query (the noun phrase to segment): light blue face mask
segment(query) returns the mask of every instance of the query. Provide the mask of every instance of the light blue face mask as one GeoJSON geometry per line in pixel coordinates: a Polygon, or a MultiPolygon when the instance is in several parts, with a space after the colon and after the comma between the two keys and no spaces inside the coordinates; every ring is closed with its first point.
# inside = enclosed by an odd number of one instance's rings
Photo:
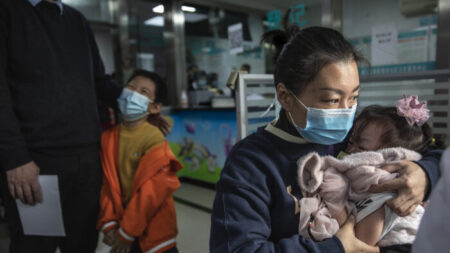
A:
{"type": "Polygon", "coordinates": [[[356,103],[351,109],[319,109],[305,106],[291,91],[291,95],[307,110],[306,123],[305,129],[296,125],[291,114],[289,113],[290,118],[299,134],[309,142],[326,145],[330,145],[342,142],[345,138],[352,127],[357,105],[356,103]]]}
{"type": "Polygon", "coordinates": [[[125,88],[120,96],[117,100],[124,121],[135,121],[145,117],[149,115],[148,111],[148,105],[153,101],[147,97],[129,89],[125,88]]]}

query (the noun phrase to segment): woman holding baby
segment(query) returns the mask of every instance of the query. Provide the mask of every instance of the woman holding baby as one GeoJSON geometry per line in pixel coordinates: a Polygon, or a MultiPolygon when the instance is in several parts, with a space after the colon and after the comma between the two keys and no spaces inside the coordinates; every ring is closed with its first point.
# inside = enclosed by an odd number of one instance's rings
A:
{"type": "MultiPolygon", "coordinates": [[[[234,147],[227,160],[218,183],[212,216],[210,252],[379,252],[381,248],[355,233],[355,217],[357,210],[351,205],[343,205],[343,210],[331,210],[318,212],[319,208],[309,212],[306,221],[303,215],[311,207],[306,200],[316,200],[317,208],[324,206],[320,185],[313,189],[301,186],[303,175],[299,175],[299,159],[313,152],[320,158],[326,156],[335,157],[343,151],[350,153],[391,147],[366,139],[375,136],[381,138],[390,127],[373,124],[364,135],[361,129],[358,133],[358,144],[349,134],[353,126],[360,87],[357,64],[363,60],[348,41],[338,32],[328,28],[312,27],[301,30],[295,26],[285,31],[272,31],[264,35],[263,39],[275,45],[277,49],[274,77],[278,101],[282,107],[279,118],[238,143],[234,147]],[[321,225],[323,230],[333,232],[325,238],[315,238],[314,234],[321,225]],[[330,223],[320,223],[320,216],[335,219],[338,225],[329,230],[330,223]],[[317,218],[313,214],[321,214],[317,218]]],[[[420,142],[431,141],[428,146],[416,150],[417,156],[403,157],[385,164],[386,176],[363,189],[368,193],[356,200],[363,201],[370,197],[369,193],[391,192],[390,198],[384,202],[396,216],[402,217],[412,214],[427,197],[440,176],[439,169],[440,150],[431,149],[432,139],[423,122],[418,123],[413,116],[413,127],[423,134],[420,142]],[[393,177],[386,175],[396,173],[393,177]]],[[[383,207],[375,207],[374,212],[380,220],[385,215],[383,207]]],[[[405,97],[404,104],[421,103],[417,98],[405,97]]],[[[321,183],[325,178],[309,177],[321,183]]],[[[425,105],[415,108],[411,109],[427,110],[425,105]]],[[[407,116],[398,116],[407,121],[407,116]]],[[[405,148],[415,150],[411,145],[405,148]]],[[[344,182],[348,183],[344,172],[344,182]]]]}

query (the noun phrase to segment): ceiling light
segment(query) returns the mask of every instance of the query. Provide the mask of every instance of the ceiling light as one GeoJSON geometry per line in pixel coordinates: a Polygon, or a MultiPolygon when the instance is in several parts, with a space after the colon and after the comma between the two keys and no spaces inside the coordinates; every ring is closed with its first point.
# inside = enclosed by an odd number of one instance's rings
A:
{"type": "Polygon", "coordinates": [[[191,12],[196,12],[196,8],[194,7],[187,6],[183,5],[182,7],[182,11],[191,12]]]}
{"type": "Polygon", "coordinates": [[[161,3],[161,5],[159,5],[155,7],[151,10],[153,10],[153,12],[158,13],[164,13],[164,7],[161,3]]]}
{"type": "MultiPolygon", "coordinates": [[[[164,14],[164,4],[163,6],[162,4],[157,6],[152,9],[153,11],[153,12],[162,14],[163,12],[164,14]]],[[[196,12],[196,8],[195,7],[187,6],[183,5],[182,7],[182,11],[189,12],[196,12]]]]}

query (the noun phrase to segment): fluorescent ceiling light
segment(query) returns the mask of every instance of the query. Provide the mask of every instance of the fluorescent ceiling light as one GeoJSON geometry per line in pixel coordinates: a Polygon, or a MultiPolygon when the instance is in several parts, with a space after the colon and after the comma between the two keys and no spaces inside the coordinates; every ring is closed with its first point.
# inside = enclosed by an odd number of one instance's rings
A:
{"type": "Polygon", "coordinates": [[[161,3],[161,5],[159,5],[155,7],[151,10],[153,10],[153,12],[158,13],[164,13],[164,7],[161,3]]]}
{"type": "Polygon", "coordinates": [[[164,26],[164,17],[162,16],[156,16],[154,17],[149,19],[144,22],[145,25],[153,26],[157,26],[162,27],[164,26]]]}
{"type": "MultiPolygon", "coordinates": [[[[164,4],[163,6],[162,4],[157,6],[152,9],[153,11],[153,12],[162,14],[163,12],[164,14],[164,4]]],[[[196,12],[196,8],[195,7],[187,6],[183,5],[182,7],[182,11],[189,12],[196,12]]]]}
{"type": "Polygon", "coordinates": [[[182,11],[191,12],[196,12],[196,8],[188,6],[183,5],[182,7],[182,11]]]}

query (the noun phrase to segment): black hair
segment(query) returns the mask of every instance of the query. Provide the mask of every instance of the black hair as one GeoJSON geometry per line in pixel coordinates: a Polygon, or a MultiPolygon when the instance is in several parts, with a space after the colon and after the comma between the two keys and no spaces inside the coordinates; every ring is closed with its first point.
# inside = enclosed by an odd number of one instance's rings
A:
{"type": "Polygon", "coordinates": [[[285,31],[279,30],[269,31],[262,36],[261,42],[268,42],[276,47],[276,51],[274,61],[276,65],[274,75],[275,85],[282,83],[290,90],[296,93],[303,91],[307,84],[313,81],[322,68],[331,63],[346,62],[367,62],[342,35],[342,34],[335,30],[323,27],[310,27],[305,29],[301,29],[297,26],[291,25],[285,31]]]}
{"type": "Polygon", "coordinates": [[[358,116],[355,121],[354,127],[351,139],[350,141],[358,143],[361,131],[366,128],[369,124],[374,123],[385,130],[379,141],[382,144],[380,148],[399,147],[410,149],[423,154],[431,147],[439,148],[443,148],[443,143],[438,139],[433,138],[432,128],[426,123],[421,126],[415,124],[411,126],[404,117],[398,115],[396,107],[387,107],[376,105],[372,105],[365,108],[358,116]]]}
{"type": "Polygon", "coordinates": [[[166,86],[164,81],[158,74],[154,72],[141,69],[136,69],[129,78],[127,82],[128,83],[129,83],[135,78],[138,76],[144,77],[149,79],[155,83],[155,102],[163,102],[165,97],[165,90],[166,86]]]}

